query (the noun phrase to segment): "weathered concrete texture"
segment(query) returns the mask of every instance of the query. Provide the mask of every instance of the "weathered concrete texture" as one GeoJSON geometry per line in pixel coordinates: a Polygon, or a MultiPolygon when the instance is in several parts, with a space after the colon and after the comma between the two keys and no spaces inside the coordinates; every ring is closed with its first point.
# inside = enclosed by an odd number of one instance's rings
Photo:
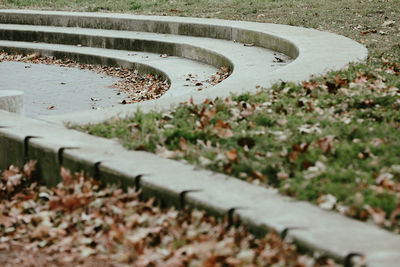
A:
{"type": "Polygon", "coordinates": [[[15,113],[22,114],[23,114],[23,93],[22,91],[14,90],[9,90],[9,88],[6,89],[8,90],[1,90],[0,88],[0,109],[15,113]]]}
{"type": "Polygon", "coordinates": [[[66,45],[56,45],[37,43],[31,43],[7,41],[0,41],[0,49],[9,52],[32,53],[36,53],[43,56],[54,56],[58,58],[62,58],[66,57],[85,64],[94,64],[112,66],[119,66],[125,68],[137,69],[141,74],[146,73],[151,73],[159,76],[163,79],[167,79],[171,82],[171,87],[163,97],[172,97],[189,94],[197,91],[198,86],[187,81],[188,74],[198,74],[198,81],[204,81],[205,88],[211,86],[205,81],[218,71],[218,69],[210,65],[178,57],[161,58],[159,54],[143,52],[137,52],[97,48],[82,47],[66,45]]]}
{"type": "Polygon", "coordinates": [[[166,54],[172,56],[176,56],[198,61],[218,67],[224,66],[232,68],[232,62],[224,56],[212,50],[214,47],[221,51],[228,51],[237,48],[230,42],[212,39],[212,47],[209,38],[198,38],[186,36],[164,35],[149,33],[126,31],[106,30],[43,26],[13,25],[1,24],[0,30],[0,39],[5,40],[25,42],[39,42],[53,44],[80,45],[90,47],[103,48],[121,50],[127,50],[139,52],[158,53],[166,54]]]}
{"type": "Polygon", "coordinates": [[[97,74],[88,70],[82,70],[75,68],[70,68],[40,64],[35,64],[19,62],[10,62],[4,61],[0,63],[0,95],[5,91],[2,89],[10,89],[23,91],[24,99],[24,112],[25,116],[34,118],[41,115],[49,115],[64,114],[70,112],[83,110],[100,109],[117,105],[127,96],[123,93],[117,96],[117,89],[110,87],[114,84],[118,82],[119,78],[97,74]]]}
{"type": "Polygon", "coordinates": [[[400,236],[390,233],[375,226],[344,217],[334,212],[325,211],[309,203],[297,201],[279,194],[274,190],[253,185],[225,175],[198,169],[190,165],[167,159],[160,158],[153,154],[135,151],[128,151],[115,141],[87,135],[81,132],[66,129],[61,126],[26,118],[8,112],[0,111],[0,169],[14,161],[22,163],[21,159],[38,159],[38,171],[51,186],[59,179],[57,172],[62,164],[76,172],[83,170],[90,175],[108,182],[119,183],[124,186],[134,186],[141,189],[145,197],[157,197],[163,205],[173,205],[177,207],[202,208],[215,215],[221,216],[230,215],[232,222],[236,218],[247,224],[254,233],[263,234],[272,228],[282,234],[284,232],[301,246],[341,260],[351,253],[360,253],[366,255],[369,266],[396,266],[400,259],[400,236]]]}
{"type": "MultiPolygon", "coordinates": [[[[248,91],[255,91],[257,86],[269,86],[276,81],[299,81],[307,79],[312,75],[322,74],[330,70],[342,68],[351,61],[364,60],[368,54],[365,47],[345,37],[309,29],[280,25],[210,19],[167,17],[141,16],[122,14],[82,13],[47,11],[9,10],[0,10],[0,23],[26,25],[2,25],[4,36],[10,39],[15,38],[30,40],[37,38],[53,42],[59,40],[72,44],[75,37],[90,46],[101,47],[119,47],[123,49],[129,46],[139,50],[145,50],[147,46],[153,52],[163,49],[180,56],[217,66],[221,66],[221,58],[227,65],[230,61],[233,68],[233,74],[222,83],[199,92],[189,91],[172,98],[164,97],[152,102],[153,108],[164,109],[189,100],[192,96],[195,103],[200,103],[207,98],[224,97],[234,93],[242,93],[248,91]],[[283,67],[270,69],[271,60],[263,60],[267,52],[256,53],[263,48],[271,49],[296,59],[283,67]],[[251,43],[256,47],[245,47],[242,43],[251,43]],[[41,26],[36,30],[26,24],[41,26]],[[61,29],[56,27],[70,27],[61,29]]],[[[100,121],[116,115],[125,116],[130,114],[138,108],[149,105],[140,103],[123,107],[117,107],[111,111],[78,113],[42,118],[54,122],[61,123],[65,122],[84,123],[100,121]]],[[[79,60],[92,60],[94,56],[83,56],[91,51],[88,47],[86,52],[71,51],[68,55],[79,54],[79,60]]],[[[118,61],[112,60],[113,55],[103,55],[102,63],[114,64],[118,61]]],[[[170,76],[170,72],[165,72],[157,66],[153,69],[170,76]]],[[[65,51],[59,55],[67,55],[65,51]]],[[[154,61],[150,66],[156,66],[154,61]]]]}

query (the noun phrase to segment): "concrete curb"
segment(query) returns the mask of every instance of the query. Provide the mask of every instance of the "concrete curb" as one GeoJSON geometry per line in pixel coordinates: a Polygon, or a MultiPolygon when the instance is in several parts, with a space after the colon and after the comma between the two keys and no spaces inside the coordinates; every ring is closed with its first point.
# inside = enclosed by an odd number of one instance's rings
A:
{"type": "Polygon", "coordinates": [[[204,170],[176,161],[162,158],[150,153],[135,151],[128,151],[115,141],[88,135],[84,133],[67,129],[62,126],[23,117],[0,110],[0,170],[11,164],[23,165],[26,160],[38,159],[37,172],[48,185],[55,185],[59,176],[59,167],[63,166],[74,171],[84,171],[91,176],[109,183],[119,183],[123,186],[133,186],[142,190],[144,197],[156,197],[165,206],[173,205],[179,208],[199,208],[217,216],[227,216],[231,222],[240,221],[248,226],[251,231],[257,234],[264,234],[272,228],[282,235],[291,237],[300,247],[317,252],[343,262],[354,254],[366,255],[369,266],[398,266],[399,259],[400,237],[376,226],[350,219],[333,212],[325,211],[316,206],[306,202],[297,201],[279,194],[274,190],[256,186],[228,176],[204,170]]]}
{"type": "Polygon", "coordinates": [[[281,234],[291,237],[302,247],[319,252],[343,262],[358,253],[367,256],[368,266],[398,266],[399,259],[400,237],[374,226],[347,218],[333,212],[324,211],[309,203],[297,201],[280,195],[273,190],[255,186],[231,177],[204,170],[199,170],[192,166],[175,161],[161,158],[149,153],[126,150],[115,141],[87,135],[49,122],[64,123],[62,122],[84,123],[101,121],[116,115],[126,116],[140,107],[143,112],[154,109],[168,108],[192,97],[195,103],[202,102],[205,98],[228,95],[232,92],[254,91],[257,85],[268,86],[276,80],[298,81],[308,79],[310,75],[317,75],[332,69],[338,69],[353,61],[365,59],[367,52],[365,48],[344,37],[307,29],[278,25],[228,21],[181,18],[136,16],[118,14],[104,14],[2,10],[0,14],[0,23],[11,20],[15,23],[66,26],[97,27],[124,30],[129,30],[186,35],[190,33],[195,36],[233,40],[278,50],[296,58],[293,62],[262,77],[257,78],[237,67],[231,77],[211,90],[174,98],[163,98],[126,107],[97,112],[70,114],[54,117],[47,117],[48,122],[30,119],[0,110],[0,170],[14,163],[21,165],[28,159],[38,159],[38,172],[49,185],[55,184],[60,165],[75,171],[84,171],[96,178],[111,182],[117,181],[124,185],[131,185],[141,189],[145,197],[155,196],[166,205],[174,205],[178,207],[198,207],[218,216],[228,216],[232,222],[237,218],[248,225],[253,232],[262,234],[273,228],[281,234]]]}

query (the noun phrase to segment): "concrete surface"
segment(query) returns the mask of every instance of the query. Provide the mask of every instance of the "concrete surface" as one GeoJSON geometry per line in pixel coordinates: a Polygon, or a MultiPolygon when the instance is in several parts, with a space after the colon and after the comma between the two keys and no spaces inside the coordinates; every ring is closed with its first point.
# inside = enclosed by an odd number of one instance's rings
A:
{"type": "MultiPolygon", "coordinates": [[[[16,90],[12,90],[12,88],[6,88],[9,90],[0,90],[0,109],[15,113],[22,114],[23,114],[23,92],[16,90]]],[[[3,77],[3,71],[2,73],[0,69],[1,74],[0,79],[1,81],[1,78],[5,77],[5,74],[3,77]]],[[[7,78],[11,77],[13,76],[7,76],[9,77],[7,78]]]]}
{"type": "MultiPolygon", "coordinates": [[[[76,124],[102,121],[117,115],[124,116],[131,114],[138,108],[145,109],[166,109],[188,100],[192,97],[195,103],[203,102],[207,98],[224,97],[234,93],[242,93],[248,91],[256,91],[258,86],[269,86],[273,83],[281,80],[290,81],[299,81],[307,79],[312,75],[322,74],[330,70],[345,67],[349,62],[366,59],[367,51],[365,47],[345,37],[310,29],[281,25],[208,19],[169,17],[142,16],[123,14],[97,13],[83,13],[48,11],[14,10],[0,10],[0,24],[22,24],[3,26],[3,36],[9,38],[29,38],[38,42],[59,39],[68,43],[78,35],[80,41],[86,41],[88,45],[96,47],[107,47],[114,44],[123,48],[130,44],[139,44],[135,47],[140,49],[141,45],[153,43],[152,53],[158,48],[167,48],[179,56],[208,63],[217,67],[222,63],[232,63],[233,73],[228,79],[214,87],[198,92],[188,91],[184,94],[168,98],[164,97],[150,103],[125,106],[99,112],[81,112],[41,118],[57,123],[71,122],[76,124]],[[261,57],[252,51],[260,48],[269,49],[290,56],[294,61],[277,69],[264,69],[272,62],[252,59],[261,57]],[[64,34],[53,27],[70,27],[64,34]],[[111,42],[99,42],[98,34],[111,42]],[[40,26],[36,31],[28,25],[40,26]],[[254,47],[243,46],[244,43],[254,45],[254,47]],[[238,45],[232,50],[228,45],[238,45]],[[54,33],[56,37],[50,37],[54,33]]],[[[93,56],[88,56],[94,48],[85,47],[86,51],[70,51],[69,55],[80,53],[78,59],[93,60],[93,56]]],[[[113,51],[108,55],[103,55],[103,63],[122,63],[121,58],[113,61],[113,51]]],[[[157,66],[152,62],[153,70],[170,76],[170,72],[157,66]]],[[[134,66],[139,67],[142,63],[134,66]]]]}
{"type": "Polygon", "coordinates": [[[0,94],[10,90],[19,90],[24,92],[25,116],[34,118],[43,115],[47,115],[64,114],[69,112],[96,109],[100,109],[117,105],[124,99],[125,94],[117,95],[117,90],[110,87],[119,80],[118,78],[97,74],[91,71],[74,68],[17,62],[10,62],[4,61],[0,63],[0,94]]]}

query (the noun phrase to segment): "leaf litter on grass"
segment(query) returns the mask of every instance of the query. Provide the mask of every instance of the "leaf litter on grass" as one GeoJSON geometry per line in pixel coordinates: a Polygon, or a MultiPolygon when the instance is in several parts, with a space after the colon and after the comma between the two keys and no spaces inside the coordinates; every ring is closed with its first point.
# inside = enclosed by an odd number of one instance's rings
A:
{"type": "Polygon", "coordinates": [[[124,191],[115,186],[108,186],[78,173],[73,175],[66,169],[60,169],[63,181],[53,188],[48,188],[32,177],[36,161],[31,161],[21,170],[14,166],[2,172],[0,178],[0,266],[7,266],[175,266],[331,266],[336,266],[334,261],[325,257],[313,257],[297,252],[296,246],[282,240],[272,232],[261,238],[256,238],[247,232],[243,226],[229,227],[227,222],[206,215],[201,210],[179,211],[173,208],[165,209],[155,206],[155,199],[140,200],[140,193],[130,188],[124,191]]]}
{"type": "Polygon", "coordinates": [[[170,111],[143,113],[139,111],[130,119],[115,118],[105,123],[79,127],[88,133],[118,139],[129,149],[145,150],[166,157],[184,161],[243,179],[261,186],[274,187],[284,194],[313,202],[325,209],[333,209],[351,217],[377,224],[396,233],[400,233],[400,132],[400,69],[396,59],[383,57],[370,64],[353,64],[347,69],[297,84],[283,82],[270,88],[260,88],[259,93],[238,95],[222,99],[206,100],[203,104],[195,105],[189,101],[170,111]]]}

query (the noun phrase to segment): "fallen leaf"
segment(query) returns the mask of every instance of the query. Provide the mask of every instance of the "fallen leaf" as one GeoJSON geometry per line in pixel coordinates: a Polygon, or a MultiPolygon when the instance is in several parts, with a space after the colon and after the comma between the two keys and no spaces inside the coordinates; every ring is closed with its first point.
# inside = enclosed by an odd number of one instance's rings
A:
{"type": "Polygon", "coordinates": [[[221,120],[218,120],[216,124],[214,125],[214,129],[219,137],[225,139],[229,138],[233,136],[233,133],[230,126],[228,122],[225,122],[221,120]]]}
{"type": "Polygon", "coordinates": [[[329,135],[317,140],[317,144],[320,149],[321,149],[324,154],[326,154],[331,151],[332,152],[334,151],[333,142],[335,138],[335,136],[329,135]]]}
{"type": "Polygon", "coordinates": [[[181,137],[180,136],[180,140],[179,144],[182,151],[186,151],[187,149],[187,142],[185,138],[181,137]]]}
{"type": "Polygon", "coordinates": [[[371,29],[361,32],[361,35],[364,36],[370,33],[377,33],[377,30],[373,29],[371,29]]]}
{"type": "Polygon", "coordinates": [[[36,227],[30,235],[31,238],[34,239],[42,239],[48,236],[50,231],[50,226],[42,224],[40,224],[40,225],[36,227]]]}
{"type": "Polygon", "coordinates": [[[382,209],[378,208],[373,208],[369,206],[366,206],[366,209],[367,211],[371,216],[374,222],[375,223],[381,226],[383,226],[386,220],[386,214],[382,209]]]}
{"type": "Polygon", "coordinates": [[[23,177],[23,175],[19,173],[8,177],[7,181],[7,185],[6,185],[8,193],[9,192],[13,191],[16,186],[20,185],[23,177]]]}
{"type": "Polygon", "coordinates": [[[289,178],[289,174],[285,173],[287,172],[281,171],[277,174],[278,179],[283,180],[287,179],[289,178]]]}
{"type": "Polygon", "coordinates": [[[396,208],[396,209],[393,210],[390,215],[390,221],[392,225],[392,226],[396,225],[396,224],[400,219],[400,204],[398,204],[396,208]]]}
{"type": "Polygon", "coordinates": [[[15,219],[13,217],[2,215],[0,215],[0,225],[2,225],[6,228],[8,228],[12,226],[15,222],[15,219]]]}
{"type": "Polygon", "coordinates": [[[25,175],[29,178],[30,178],[32,174],[35,170],[35,167],[37,162],[36,160],[32,160],[30,161],[24,165],[24,167],[23,171],[25,175]]]}
{"type": "Polygon", "coordinates": [[[395,25],[395,21],[391,20],[386,20],[388,21],[384,21],[382,24],[383,27],[391,27],[395,25]]]}
{"type": "Polygon", "coordinates": [[[265,181],[267,177],[266,177],[260,172],[256,170],[253,170],[253,177],[259,180],[264,181],[265,181]]]}
{"type": "Polygon", "coordinates": [[[322,208],[323,209],[328,210],[332,210],[336,204],[337,200],[336,197],[330,194],[326,194],[328,195],[323,195],[318,198],[317,200],[318,206],[322,208]]]}
{"type": "Polygon", "coordinates": [[[307,124],[301,125],[302,126],[298,127],[298,129],[301,133],[305,133],[309,134],[312,133],[316,133],[320,134],[321,133],[321,129],[319,127],[319,123],[318,123],[314,125],[311,125],[307,124]]]}
{"type": "Polygon", "coordinates": [[[389,181],[390,180],[394,177],[393,174],[389,173],[383,173],[378,176],[376,180],[376,184],[380,185],[384,183],[385,181],[389,181]]]}
{"type": "Polygon", "coordinates": [[[238,157],[238,152],[234,149],[230,150],[229,150],[225,152],[225,154],[227,158],[230,162],[236,162],[238,157]]]}
{"type": "Polygon", "coordinates": [[[278,63],[286,62],[284,60],[280,58],[275,56],[273,62],[278,63]]]}

